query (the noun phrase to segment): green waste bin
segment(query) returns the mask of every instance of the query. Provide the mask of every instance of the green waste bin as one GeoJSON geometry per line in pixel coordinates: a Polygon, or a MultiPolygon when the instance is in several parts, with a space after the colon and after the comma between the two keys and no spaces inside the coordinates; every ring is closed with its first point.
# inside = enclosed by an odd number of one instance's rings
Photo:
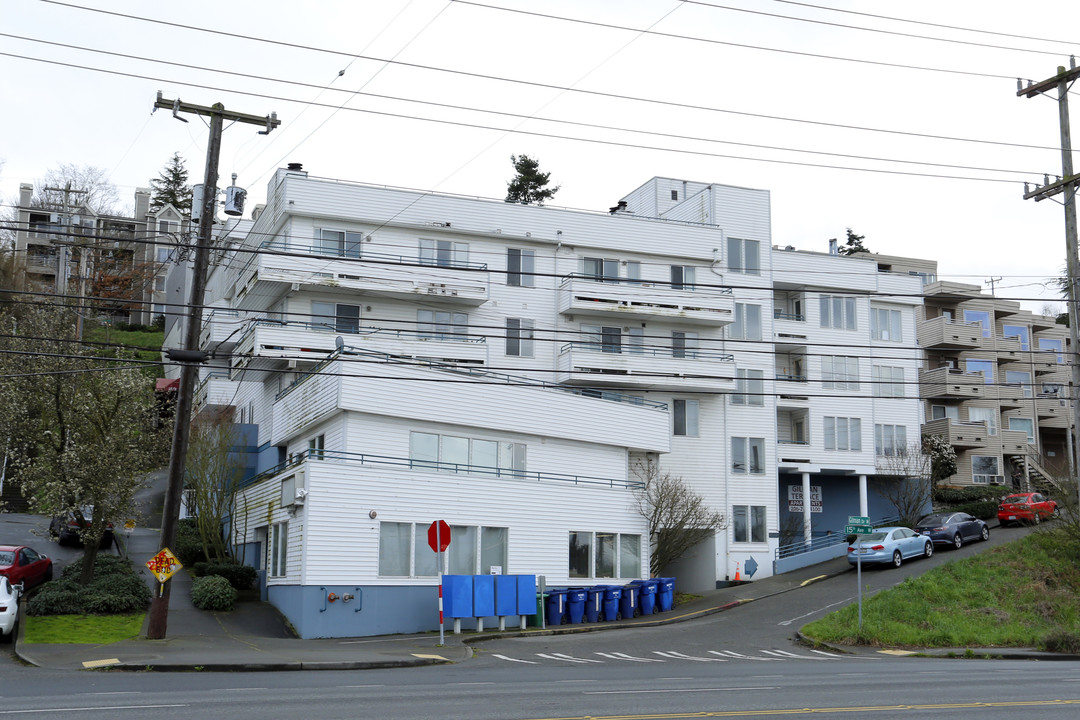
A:
{"type": "Polygon", "coordinates": [[[548,597],[546,593],[536,593],[536,615],[527,616],[526,625],[530,627],[541,627],[543,617],[545,600],[548,597]]]}

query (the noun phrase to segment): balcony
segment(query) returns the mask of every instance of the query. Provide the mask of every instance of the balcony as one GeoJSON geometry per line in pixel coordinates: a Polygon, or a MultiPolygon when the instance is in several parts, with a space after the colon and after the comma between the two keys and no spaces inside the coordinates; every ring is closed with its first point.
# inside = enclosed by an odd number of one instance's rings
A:
{"type": "Polygon", "coordinates": [[[634,317],[640,321],[665,319],[685,324],[723,326],[734,321],[734,301],[731,289],[714,287],[695,289],[690,284],[677,289],[670,284],[621,280],[600,281],[594,278],[571,274],[561,282],[559,297],[559,312],[565,314],[627,318],[634,317]]]}
{"type": "Polygon", "coordinates": [[[917,335],[919,343],[922,347],[930,349],[969,350],[977,349],[983,345],[982,329],[980,324],[963,323],[957,322],[944,316],[940,316],[929,320],[920,321],[917,326],[917,335]]]}
{"type": "Polygon", "coordinates": [[[1019,338],[1013,337],[998,337],[996,340],[996,359],[999,364],[1006,363],[1026,361],[1030,353],[1022,349],[1019,338]]]}
{"type": "Polygon", "coordinates": [[[223,371],[213,371],[203,375],[195,389],[193,397],[193,410],[196,415],[203,412],[218,411],[234,407],[241,388],[246,385],[255,385],[259,383],[247,383],[231,380],[228,372],[223,371]]]}
{"type": "Polygon", "coordinates": [[[947,418],[929,421],[923,425],[923,433],[945,437],[953,447],[961,449],[982,448],[987,447],[990,436],[985,421],[971,422],[957,422],[947,418]]]}
{"type": "Polygon", "coordinates": [[[1068,366],[1063,363],[1063,359],[1061,354],[1054,351],[1037,351],[1030,354],[1032,366],[1036,375],[1047,375],[1068,370],[1068,366]]]}
{"type": "Polygon", "coordinates": [[[1025,392],[1030,392],[1030,386],[1026,386],[1022,384],[1001,384],[988,387],[992,394],[996,394],[1002,409],[1014,409],[1023,406],[1026,401],[1030,403],[1030,396],[1025,396],[1025,392]]]}
{"type": "Polygon", "coordinates": [[[342,292],[416,301],[420,300],[466,306],[479,306],[489,298],[489,282],[487,266],[481,263],[456,262],[451,265],[420,264],[418,257],[370,253],[357,257],[327,254],[319,248],[277,240],[263,249],[269,252],[254,254],[251,259],[238,273],[234,305],[242,309],[262,309],[288,288],[295,285],[323,291],[342,292]]]}
{"type": "Polygon", "coordinates": [[[959,369],[944,367],[928,370],[919,370],[920,393],[924,399],[977,399],[986,397],[986,386],[982,374],[968,374],[959,369]]]}
{"type": "Polygon", "coordinates": [[[1002,430],[1000,434],[1000,439],[1002,447],[1002,452],[1007,455],[1027,455],[1032,449],[1028,442],[1028,437],[1025,431],[1006,430],[1002,430]]]}
{"type": "Polygon", "coordinates": [[[241,319],[239,311],[222,309],[215,309],[208,313],[203,319],[202,331],[200,335],[200,347],[224,351],[231,350],[236,344],[248,320],[241,319]]]}
{"type": "Polygon", "coordinates": [[[1062,398],[1054,397],[1036,397],[1036,415],[1042,427],[1068,428],[1072,412],[1068,401],[1062,398]]]}
{"type": "Polygon", "coordinates": [[[602,343],[572,342],[561,346],[557,359],[557,383],[595,387],[617,387],[672,391],[712,391],[732,388],[735,376],[734,355],[705,350],[687,349],[680,351],[684,356],[674,356],[672,348],[655,348],[645,347],[617,352],[604,352],[602,343]]]}

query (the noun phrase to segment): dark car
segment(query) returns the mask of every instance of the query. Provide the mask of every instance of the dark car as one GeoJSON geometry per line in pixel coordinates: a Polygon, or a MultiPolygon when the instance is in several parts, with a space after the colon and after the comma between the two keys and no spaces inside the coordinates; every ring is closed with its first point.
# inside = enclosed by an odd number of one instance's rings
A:
{"type": "Polygon", "coordinates": [[[0,575],[7,577],[12,585],[22,584],[26,590],[52,579],[53,575],[52,561],[48,556],[41,554],[27,546],[20,546],[0,545],[0,575]]]}
{"type": "MultiPolygon", "coordinates": [[[[90,508],[84,507],[80,511],[84,524],[80,523],[79,515],[71,511],[60,517],[54,517],[50,523],[50,533],[60,545],[82,545],[80,530],[85,527],[89,527],[92,522],[92,512],[90,508]]],[[[114,539],[112,523],[108,523],[99,545],[100,549],[107,549],[111,547],[114,539]]]]}
{"type": "Polygon", "coordinates": [[[916,532],[930,538],[935,545],[950,545],[958,549],[966,542],[976,540],[989,540],[989,529],[987,524],[982,520],[963,512],[932,513],[920,519],[915,528],[916,532]]]}

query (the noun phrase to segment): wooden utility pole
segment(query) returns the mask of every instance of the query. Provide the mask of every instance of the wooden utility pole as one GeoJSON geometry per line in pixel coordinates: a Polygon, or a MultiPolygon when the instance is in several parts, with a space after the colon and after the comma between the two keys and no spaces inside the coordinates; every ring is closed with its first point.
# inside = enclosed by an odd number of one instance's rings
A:
{"type": "MultiPolygon", "coordinates": [[[[183,352],[166,351],[172,359],[184,359],[174,416],[174,430],[162,522],[160,543],[163,549],[175,545],[184,480],[187,452],[190,433],[191,411],[195,386],[198,380],[198,364],[209,357],[199,349],[205,288],[214,217],[216,208],[218,166],[223,122],[227,120],[266,127],[260,134],[267,134],[280,124],[275,113],[263,117],[226,111],[221,102],[209,107],[185,103],[179,100],[165,100],[159,91],[154,107],[172,109],[174,117],[187,123],[178,113],[191,113],[210,117],[210,130],[204,179],[204,193],[193,270],[183,352]]],[[[151,639],[163,639],[166,635],[171,583],[166,582],[151,605],[147,636],[151,639]]]]}
{"type": "MultiPolygon", "coordinates": [[[[1080,391],[1080,345],[1078,341],[1078,302],[1080,298],[1080,259],[1077,246],[1077,234],[1076,193],[1080,178],[1074,174],[1071,143],[1071,135],[1068,105],[1068,87],[1080,74],[1074,57],[1070,57],[1070,70],[1060,65],[1055,76],[1041,82],[1022,87],[1021,80],[1017,79],[1017,96],[1033,97],[1057,88],[1062,164],[1062,175],[1060,179],[1052,183],[1047,180],[1043,186],[1025,192],[1024,199],[1033,199],[1037,202],[1061,193],[1064,197],[1066,248],[1066,282],[1071,352],[1067,355],[1072,372],[1069,396],[1072,408],[1072,424],[1070,458],[1080,449],[1080,403],[1077,396],[1080,391]]],[[[1073,482],[1077,480],[1075,466],[1071,470],[1073,482]]]]}

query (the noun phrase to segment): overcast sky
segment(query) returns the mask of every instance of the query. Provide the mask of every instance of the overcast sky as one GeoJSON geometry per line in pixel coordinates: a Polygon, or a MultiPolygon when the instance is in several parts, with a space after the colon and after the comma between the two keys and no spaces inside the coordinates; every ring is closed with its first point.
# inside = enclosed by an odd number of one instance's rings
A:
{"type": "Polygon", "coordinates": [[[208,132],[200,118],[181,124],[167,111],[150,112],[156,95],[262,116],[276,110],[282,126],[267,137],[240,123],[226,130],[221,157],[221,186],[236,172],[252,204],[262,202],[271,172],[289,162],[301,162],[311,175],[492,198],[504,197],[512,153],[535,156],[561,189],[551,205],[602,211],[653,175],[765,189],[771,191],[773,244],[822,251],[851,226],[874,252],[936,259],[941,277],[979,284],[995,277],[998,296],[1022,299],[1036,312],[1055,295],[1041,286],[1064,266],[1064,220],[1058,201],[1023,201],[1023,182],[1061,173],[1057,102],[1051,97],[1017,98],[1016,77],[1043,81],[1080,46],[1080,4],[1072,0],[924,0],[886,1],[678,0],[488,0],[478,3],[444,0],[249,0],[161,3],[127,0],[3,0],[0,30],[0,195],[10,204],[21,182],[34,182],[62,162],[105,168],[125,204],[158,173],[175,150],[185,156],[193,182],[201,182],[208,132]]]}

